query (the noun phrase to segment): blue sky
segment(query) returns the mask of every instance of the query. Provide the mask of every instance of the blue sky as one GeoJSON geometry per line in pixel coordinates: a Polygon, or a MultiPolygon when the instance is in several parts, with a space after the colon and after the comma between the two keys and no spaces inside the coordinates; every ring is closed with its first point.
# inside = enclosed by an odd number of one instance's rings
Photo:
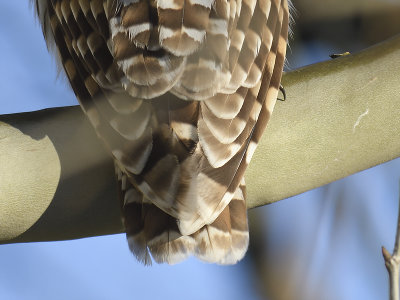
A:
{"type": "MultiPolygon", "coordinates": [[[[293,264],[292,275],[297,273],[304,277],[304,282],[325,288],[332,297],[327,299],[387,299],[385,268],[380,253],[380,245],[386,245],[390,251],[393,246],[396,218],[400,161],[396,160],[357,174],[329,185],[260,209],[260,213],[264,216],[265,236],[261,237],[267,239],[276,258],[270,265],[279,268],[281,253],[289,250],[297,253],[298,257],[293,264]],[[342,222],[339,227],[333,220],[335,210],[341,212],[342,222]]],[[[135,299],[139,298],[154,299],[242,299],[257,299],[253,271],[246,259],[236,266],[224,267],[201,263],[194,258],[175,266],[156,265],[150,268],[138,264],[129,252],[124,234],[69,241],[7,245],[0,246],[0,299],[135,299]]],[[[0,86],[2,93],[0,100],[0,114],[37,110],[49,107],[73,105],[78,104],[64,79],[58,79],[55,63],[48,53],[40,30],[26,1],[0,1],[0,86]]]]}

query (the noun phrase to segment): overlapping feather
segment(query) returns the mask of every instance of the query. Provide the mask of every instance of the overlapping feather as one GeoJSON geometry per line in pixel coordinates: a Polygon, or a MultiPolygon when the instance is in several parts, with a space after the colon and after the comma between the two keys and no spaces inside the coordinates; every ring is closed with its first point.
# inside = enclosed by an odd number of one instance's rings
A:
{"type": "Polygon", "coordinates": [[[121,203],[130,248],[137,258],[145,264],[151,263],[151,257],[157,262],[177,263],[192,254],[205,261],[231,265],[241,259],[246,252],[248,241],[248,233],[243,175],[271,113],[277,96],[286,49],[289,13],[287,0],[35,0],[37,10],[48,44],[56,44],[59,58],[84,111],[116,161],[121,203]]]}

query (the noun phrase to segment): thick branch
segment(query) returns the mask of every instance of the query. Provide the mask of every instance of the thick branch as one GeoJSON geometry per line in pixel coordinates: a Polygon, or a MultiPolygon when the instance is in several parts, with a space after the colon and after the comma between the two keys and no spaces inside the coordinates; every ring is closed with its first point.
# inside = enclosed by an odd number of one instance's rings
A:
{"type": "MultiPolygon", "coordinates": [[[[264,205],[311,189],[400,156],[400,99],[400,36],[360,53],[310,66],[285,74],[283,82],[287,95],[286,102],[278,102],[271,120],[246,174],[249,207],[264,205]]],[[[68,239],[122,232],[112,162],[78,107],[0,116],[0,239],[5,243],[13,242],[68,239]]]]}

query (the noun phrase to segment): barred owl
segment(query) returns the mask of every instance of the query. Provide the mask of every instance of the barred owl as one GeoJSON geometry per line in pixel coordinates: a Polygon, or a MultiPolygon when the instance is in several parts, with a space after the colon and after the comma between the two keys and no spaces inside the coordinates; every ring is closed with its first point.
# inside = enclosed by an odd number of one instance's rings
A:
{"type": "Polygon", "coordinates": [[[153,262],[174,264],[193,254],[204,261],[222,264],[234,264],[244,256],[249,240],[243,175],[273,109],[277,97],[286,51],[289,16],[287,0],[35,0],[36,9],[49,48],[54,50],[85,113],[115,161],[121,206],[129,247],[138,260],[146,264],[153,262]]]}

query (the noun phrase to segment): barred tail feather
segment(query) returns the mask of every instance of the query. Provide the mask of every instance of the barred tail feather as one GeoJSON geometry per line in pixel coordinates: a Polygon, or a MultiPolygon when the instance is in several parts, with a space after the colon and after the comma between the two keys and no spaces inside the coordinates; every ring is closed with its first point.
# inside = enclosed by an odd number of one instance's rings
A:
{"type": "Polygon", "coordinates": [[[236,189],[233,199],[229,203],[213,223],[206,225],[193,235],[196,240],[196,244],[195,255],[203,261],[225,265],[235,264],[245,256],[249,241],[249,236],[247,220],[247,212],[245,200],[245,189],[244,182],[236,189]]]}
{"type": "Polygon", "coordinates": [[[123,217],[129,248],[138,261],[146,265],[151,265],[153,260],[158,263],[176,264],[193,255],[206,262],[222,264],[233,264],[242,259],[247,249],[249,237],[248,231],[244,190],[244,184],[240,185],[237,189],[231,202],[223,211],[213,223],[204,226],[196,232],[190,235],[182,235],[179,231],[176,219],[167,214],[148,201],[129,181],[128,177],[116,165],[116,170],[123,217]]]}
{"type": "Polygon", "coordinates": [[[146,265],[152,265],[152,259],[158,263],[165,263],[174,264],[180,262],[188,257],[193,252],[194,246],[194,239],[189,236],[182,236],[179,232],[175,219],[158,208],[145,198],[143,194],[136,189],[129,181],[128,177],[116,166],[116,170],[118,181],[119,193],[121,197],[121,207],[129,248],[138,261],[146,265]]]}

